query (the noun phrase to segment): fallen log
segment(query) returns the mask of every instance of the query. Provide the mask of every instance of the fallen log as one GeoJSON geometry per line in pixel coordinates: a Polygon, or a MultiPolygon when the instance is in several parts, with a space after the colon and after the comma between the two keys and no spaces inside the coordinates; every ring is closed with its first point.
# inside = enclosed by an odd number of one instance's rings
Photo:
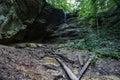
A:
{"type": "Polygon", "coordinates": [[[90,57],[88,60],[82,68],[79,74],[78,79],[81,80],[82,77],[85,72],[89,66],[91,62],[92,59],[90,57]]]}
{"type": "Polygon", "coordinates": [[[78,79],[70,69],[58,58],[55,59],[60,63],[60,64],[63,68],[66,74],[70,80],[78,80],[78,79]]]}

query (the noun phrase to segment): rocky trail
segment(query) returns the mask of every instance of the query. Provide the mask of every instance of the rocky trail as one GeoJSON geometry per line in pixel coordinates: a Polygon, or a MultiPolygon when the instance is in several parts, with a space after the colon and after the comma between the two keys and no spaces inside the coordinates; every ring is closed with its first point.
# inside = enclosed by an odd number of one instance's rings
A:
{"type": "MultiPolygon", "coordinates": [[[[18,44],[14,44],[7,46],[0,45],[0,80],[71,80],[69,74],[67,74],[64,68],[65,67],[61,65],[60,60],[62,63],[62,64],[66,65],[69,70],[72,71],[73,77],[74,75],[77,79],[72,79],[74,80],[78,80],[77,75],[78,76],[80,76],[80,74],[82,67],[86,64],[92,53],[92,52],[85,51],[81,50],[75,50],[65,46],[69,46],[69,44],[48,44],[30,43],[20,43],[18,44]],[[59,59],[60,61],[57,60],[59,59]],[[80,60],[79,58],[80,56],[80,60]]],[[[81,79],[82,80],[119,80],[120,78],[120,61],[115,59],[107,58],[101,58],[94,62],[90,62],[90,66],[86,66],[88,67],[81,79]]]]}

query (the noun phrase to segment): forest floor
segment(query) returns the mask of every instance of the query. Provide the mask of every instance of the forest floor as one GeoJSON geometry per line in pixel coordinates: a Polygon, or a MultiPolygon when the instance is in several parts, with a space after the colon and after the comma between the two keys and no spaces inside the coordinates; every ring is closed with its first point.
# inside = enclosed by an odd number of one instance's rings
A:
{"type": "MultiPolygon", "coordinates": [[[[13,44],[9,46],[6,46],[0,45],[0,80],[40,80],[71,80],[67,78],[63,68],[60,64],[55,58],[56,57],[58,57],[77,77],[79,75],[80,71],[90,57],[92,53],[92,52],[81,50],[76,50],[71,48],[65,47],[70,45],[68,44],[48,44],[30,43],[21,43],[17,44],[13,44]],[[81,57],[83,64],[80,63],[79,57],[81,57]],[[56,56],[51,56],[51,53],[55,55],[58,55],[56,56]],[[82,56],[79,56],[80,55],[82,56]]],[[[92,62],[83,75],[82,79],[80,80],[120,80],[120,61],[118,60],[106,57],[102,57],[104,58],[100,58],[94,62],[92,62]]]]}

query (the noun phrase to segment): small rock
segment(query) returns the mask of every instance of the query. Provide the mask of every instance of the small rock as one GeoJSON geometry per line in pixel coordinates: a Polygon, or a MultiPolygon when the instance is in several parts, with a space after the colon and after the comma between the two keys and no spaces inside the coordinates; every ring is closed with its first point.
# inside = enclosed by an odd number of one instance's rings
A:
{"type": "Polygon", "coordinates": [[[32,48],[37,48],[37,45],[34,43],[28,43],[30,44],[26,44],[27,47],[32,48]]]}
{"type": "Polygon", "coordinates": [[[37,47],[42,47],[44,45],[40,44],[37,44],[37,47]]]}
{"type": "Polygon", "coordinates": [[[24,44],[16,44],[16,46],[14,47],[19,48],[25,48],[27,46],[24,44]]]}

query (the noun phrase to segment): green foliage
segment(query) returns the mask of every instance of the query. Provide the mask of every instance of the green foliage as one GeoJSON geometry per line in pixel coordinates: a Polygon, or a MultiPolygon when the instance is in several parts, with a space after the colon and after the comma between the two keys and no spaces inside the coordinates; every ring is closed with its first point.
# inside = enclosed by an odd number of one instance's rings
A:
{"type": "MultiPolygon", "coordinates": [[[[91,32],[89,31],[89,34],[85,34],[87,35],[82,39],[78,41],[79,42],[75,44],[76,48],[80,49],[84,49],[95,52],[95,53],[99,53],[102,56],[110,57],[120,59],[119,41],[117,44],[116,40],[117,42],[120,38],[120,31],[119,33],[120,29],[119,24],[120,24],[119,20],[120,18],[115,16],[119,16],[120,12],[116,10],[115,12],[115,9],[118,4],[118,3],[114,2],[117,0],[81,0],[81,7],[79,7],[80,9],[79,13],[79,17],[80,21],[84,20],[88,20],[88,22],[89,26],[85,28],[90,31],[89,27],[90,29],[90,26],[93,31],[91,32]],[[112,16],[108,17],[107,16],[112,14],[112,16]],[[95,28],[93,28],[94,25],[95,28]],[[118,14],[113,14],[116,13],[118,14]],[[102,22],[99,22],[100,21],[102,22]]],[[[85,27],[86,25],[87,24],[82,25],[85,27]]],[[[119,0],[118,2],[120,3],[119,0]]]]}
{"type": "Polygon", "coordinates": [[[91,57],[93,63],[99,58],[97,54],[95,53],[93,53],[91,57]]]}
{"type": "Polygon", "coordinates": [[[117,5],[116,1],[118,0],[48,0],[46,1],[57,8],[63,9],[64,11],[69,13],[72,12],[77,11],[75,10],[79,11],[79,18],[81,19],[85,18],[89,16],[93,16],[94,17],[98,16],[99,13],[105,12],[117,5]]]}
{"type": "Polygon", "coordinates": [[[92,57],[93,61],[97,59],[98,59],[98,55],[106,57],[117,58],[115,59],[120,59],[119,49],[120,48],[116,47],[112,44],[111,45],[112,42],[97,40],[93,40],[85,41],[84,39],[80,39],[82,40],[76,41],[71,42],[71,44],[72,42],[71,47],[75,49],[79,49],[82,50],[80,49],[91,51],[95,53],[95,54],[92,55],[92,57]],[[113,46],[115,47],[111,47],[109,46],[113,46]]]}
{"type": "Polygon", "coordinates": [[[95,4],[95,3],[92,2],[95,0],[81,0],[81,3],[79,9],[79,16],[80,18],[84,18],[90,16],[91,15],[92,16],[93,15],[95,11],[94,12],[95,8],[94,10],[95,6],[94,8],[95,4]]]}
{"type": "Polygon", "coordinates": [[[96,49],[95,52],[96,53],[100,55],[100,56],[109,57],[113,58],[120,59],[120,55],[118,51],[117,53],[117,51],[106,48],[101,49],[103,48],[99,49],[96,49]]]}
{"type": "Polygon", "coordinates": [[[79,15],[80,19],[81,19],[91,16],[95,18],[95,17],[100,16],[97,14],[108,11],[110,9],[114,6],[116,6],[116,4],[114,0],[80,0],[80,7],[78,7],[79,9],[79,15]]]}
{"type": "Polygon", "coordinates": [[[85,30],[87,30],[85,34],[84,32],[84,38],[77,40],[69,42],[69,46],[70,46],[75,49],[85,50],[94,52],[94,54],[92,54],[93,63],[97,58],[98,60],[98,55],[99,57],[102,56],[109,57],[113,58],[120,59],[120,55],[119,52],[120,54],[119,44],[118,47],[116,43],[113,39],[112,41],[105,38],[106,37],[105,35],[103,39],[103,37],[97,37],[99,36],[95,33],[93,32],[95,31],[91,30],[92,29],[84,26],[83,27],[80,29],[85,30]],[[84,28],[86,29],[82,29],[82,28],[84,28]]]}
{"type": "Polygon", "coordinates": [[[62,9],[67,13],[71,13],[75,11],[76,11],[78,4],[77,0],[76,1],[72,0],[74,1],[68,0],[47,0],[47,2],[54,6],[54,7],[62,9]],[[71,2],[70,3],[70,1],[71,1],[71,2]]]}

